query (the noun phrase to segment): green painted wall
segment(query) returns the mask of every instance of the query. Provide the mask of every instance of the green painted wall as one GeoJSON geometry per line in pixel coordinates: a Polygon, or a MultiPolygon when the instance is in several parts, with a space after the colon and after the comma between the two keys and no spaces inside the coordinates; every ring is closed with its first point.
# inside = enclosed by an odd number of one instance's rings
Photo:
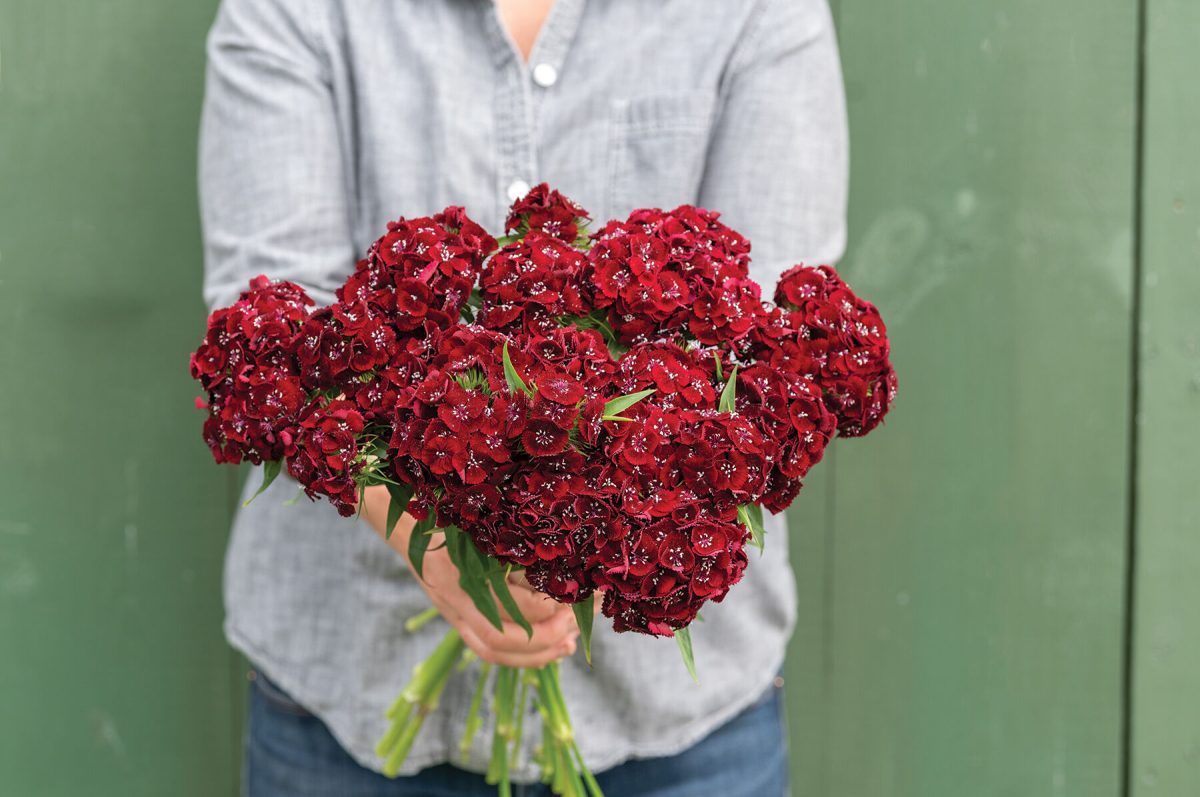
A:
{"type": "Polygon", "coordinates": [[[196,123],[202,87],[203,37],[216,3],[20,1],[0,0],[0,474],[0,794],[27,797],[79,795],[149,797],[233,794],[240,743],[240,684],[220,632],[220,570],[233,476],[214,467],[198,441],[186,360],[201,324],[199,232],[194,188],[196,123]]]}
{"type": "MultiPolygon", "coordinates": [[[[1195,621],[1200,413],[1200,162],[1197,153],[1200,8],[1191,0],[1144,0],[1145,26],[1138,0],[992,0],[988,2],[835,0],[852,119],[853,179],[848,277],[883,308],[893,330],[902,394],[887,427],[866,441],[843,442],[811,481],[795,518],[801,614],[786,677],[797,797],[1184,797],[1200,792],[1200,628],[1195,621]],[[1138,60],[1146,34],[1144,88],[1138,60]]],[[[239,664],[220,639],[220,561],[236,475],[212,467],[198,440],[184,364],[203,318],[193,162],[206,30],[216,2],[0,0],[0,521],[0,795],[215,795],[236,793],[243,683],[239,664]]]]}
{"type": "Polygon", "coordinates": [[[1200,5],[1192,0],[1148,0],[1146,11],[1146,67],[1140,292],[1139,391],[1136,514],[1136,593],[1131,792],[1136,797],[1169,797],[1200,794],[1200,579],[1200,466],[1200,164],[1200,93],[1195,86],[1200,73],[1200,5]]]}
{"type": "Polygon", "coordinates": [[[814,752],[799,750],[793,770],[798,794],[867,797],[1114,795],[1121,793],[1122,701],[1129,448],[1131,303],[1134,259],[1138,14],[1130,0],[973,2],[840,0],[836,7],[848,91],[852,139],[851,235],[843,273],[883,308],[892,335],[901,393],[885,430],[872,438],[838,444],[817,517],[805,525],[800,572],[825,586],[807,606],[792,661],[820,653],[822,665],[798,664],[803,699],[793,702],[793,724],[814,752]]]}

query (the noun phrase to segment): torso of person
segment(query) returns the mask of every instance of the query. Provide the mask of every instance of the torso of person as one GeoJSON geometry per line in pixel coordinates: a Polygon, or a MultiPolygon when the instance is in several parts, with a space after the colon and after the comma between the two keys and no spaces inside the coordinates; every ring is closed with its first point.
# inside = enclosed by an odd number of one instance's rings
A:
{"type": "MultiPolygon", "coordinates": [[[[840,75],[826,0],[495,0],[225,0],[209,42],[210,70],[201,140],[201,179],[206,247],[206,296],[214,305],[229,304],[256,273],[298,281],[325,303],[390,220],[459,205],[494,234],[501,232],[509,203],[543,180],[590,210],[594,229],[639,207],[709,206],[753,242],[752,276],[767,287],[792,263],[836,260],[844,241],[845,143],[840,75]]],[[[341,518],[327,503],[293,499],[297,485],[281,479],[237,514],[225,568],[226,633],[232,643],[275,682],[320,717],[360,764],[378,768],[373,746],[386,727],[384,711],[446,629],[437,621],[410,635],[403,622],[429,605],[401,558],[360,522],[341,518]]],[[[796,611],[784,518],[768,518],[765,554],[751,553],[746,574],[722,603],[706,605],[692,632],[700,684],[691,681],[672,640],[615,633],[598,617],[589,668],[580,654],[563,662],[562,679],[584,757],[595,771],[628,759],[678,753],[760,698],[779,670],[796,611]]],[[[461,763],[456,750],[471,697],[472,678],[453,678],[407,760],[405,773],[448,760],[482,772],[489,758],[482,740],[461,763]]],[[[534,781],[533,739],[528,736],[515,779],[534,781]]]]}

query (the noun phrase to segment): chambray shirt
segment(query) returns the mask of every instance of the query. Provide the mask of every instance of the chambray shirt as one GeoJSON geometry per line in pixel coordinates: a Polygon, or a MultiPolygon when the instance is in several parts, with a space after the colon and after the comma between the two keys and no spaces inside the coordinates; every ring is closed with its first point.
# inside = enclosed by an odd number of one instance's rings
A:
{"type": "MultiPolygon", "coordinates": [[[[769,297],[779,274],[794,262],[833,263],[844,247],[847,153],[843,90],[834,33],[825,0],[556,0],[526,65],[487,0],[224,0],[212,29],[200,147],[200,179],[206,262],[204,296],[212,307],[228,305],[256,274],[296,281],[325,303],[391,218],[426,215],[456,203],[492,232],[500,232],[509,203],[543,180],[584,205],[600,223],[638,208],[693,203],[715,210],[752,241],[753,274],[769,297]]],[[[293,499],[296,483],[283,478],[236,516],[225,568],[226,634],[233,645],[325,723],[347,751],[365,767],[379,768],[372,748],[385,729],[384,711],[447,628],[440,620],[411,635],[402,624],[429,604],[402,560],[361,521],[341,519],[327,503],[293,499]]],[[[752,551],[746,575],[721,604],[707,604],[692,631],[700,684],[691,681],[672,640],[612,632],[604,618],[597,621],[590,671],[580,653],[563,663],[563,685],[584,758],[593,769],[680,752],[754,702],[771,686],[793,625],[795,596],[783,517],[769,519],[765,555],[752,551]]],[[[455,760],[474,679],[456,675],[418,739],[403,772],[455,760]]],[[[527,732],[516,781],[536,779],[531,753],[539,735],[527,732]]],[[[463,766],[486,770],[487,726],[463,766]]]]}

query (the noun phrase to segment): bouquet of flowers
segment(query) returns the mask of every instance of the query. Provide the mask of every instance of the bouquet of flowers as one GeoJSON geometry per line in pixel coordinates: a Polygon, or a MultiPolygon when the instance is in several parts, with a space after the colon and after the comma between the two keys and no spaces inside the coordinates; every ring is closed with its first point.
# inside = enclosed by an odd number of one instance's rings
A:
{"type": "MultiPolygon", "coordinates": [[[[191,357],[191,371],[206,391],[204,437],[217,462],[262,464],[265,489],[284,467],[310,498],[325,497],[346,517],[357,513],[365,487],[384,484],[390,494],[388,530],[407,512],[416,520],[407,550],[416,575],[437,531],[477,609],[499,629],[503,612],[528,631],[506,579],[520,569],[535,589],[574,608],[588,661],[595,599],[615,630],[674,637],[694,678],[689,626],[707,601],[721,601],[748,565],[747,547],[763,545],[762,511],[783,512],[833,436],[863,436],[882,421],[897,390],[885,327],[876,307],[856,296],[831,267],[796,266],[783,275],[769,303],[749,275],[750,243],[710,211],[685,205],[670,211],[644,209],[589,233],[589,216],[579,205],[543,184],[514,204],[498,241],[454,206],[432,217],[393,221],[338,291],[336,304],[318,309],[298,285],[257,277],[234,305],[211,314],[206,339],[191,357]]],[[[482,723],[483,698],[490,684],[495,719],[488,779],[507,795],[509,765],[519,746],[527,700],[534,700],[544,726],[539,757],[545,780],[561,796],[601,793],[580,756],[554,664],[530,671],[482,665],[462,746],[467,750],[482,723]]],[[[392,726],[378,748],[385,772],[395,775],[456,666],[471,654],[451,629],[388,711],[392,726]]]]}

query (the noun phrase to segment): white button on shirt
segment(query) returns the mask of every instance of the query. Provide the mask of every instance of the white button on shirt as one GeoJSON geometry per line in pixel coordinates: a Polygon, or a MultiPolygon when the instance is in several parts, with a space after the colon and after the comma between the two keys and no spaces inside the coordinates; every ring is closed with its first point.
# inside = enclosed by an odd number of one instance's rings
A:
{"type": "Polygon", "coordinates": [[[534,68],[532,72],[532,77],[535,83],[542,87],[551,87],[556,81],[558,76],[556,68],[550,64],[546,63],[539,63],[534,68]]]}
{"type": "Polygon", "coordinates": [[[507,187],[507,196],[510,201],[514,202],[524,197],[530,191],[531,187],[529,183],[520,179],[516,179],[507,187]]]}

